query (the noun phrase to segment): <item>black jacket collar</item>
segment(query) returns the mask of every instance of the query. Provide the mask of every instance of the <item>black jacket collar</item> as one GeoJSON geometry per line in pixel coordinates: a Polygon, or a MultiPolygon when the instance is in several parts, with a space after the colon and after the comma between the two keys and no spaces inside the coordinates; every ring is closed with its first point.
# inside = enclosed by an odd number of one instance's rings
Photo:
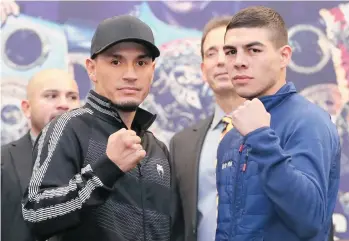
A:
{"type": "MultiPolygon", "coordinates": [[[[114,123],[119,123],[122,127],[127,129],[126,126],[121,119],[118,113],[118,111],[114,104],[110,100],[105,97],[98,94],[91,89],[87,97],[86,105],[93,110],[95,114],[105,119],[114,123]]],[[[140,131],[144,131],[148,129],[156,119],[156,115],[153,114],[139,107],[137,108],[135,117],[132,124],[131,128],[137,132],[140,131]]]]}

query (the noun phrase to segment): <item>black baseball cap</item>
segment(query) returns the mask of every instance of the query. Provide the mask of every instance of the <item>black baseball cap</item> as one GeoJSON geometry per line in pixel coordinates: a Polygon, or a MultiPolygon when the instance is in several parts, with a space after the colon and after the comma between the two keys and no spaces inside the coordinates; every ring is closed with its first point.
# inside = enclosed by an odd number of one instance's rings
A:
{"type": "Polygon", "coordinates": [[[160,56],[160,52],[158,48],[154,45],[154,36],[152,31],[150,27],[142,21],[134,16],[126,15],[122,15],[109,18],[104,20],[98,25],[91,42],[91,46],[90,53],[92,59],[105,50],[114,45],[121,42],[135,42],[141,44],[147,48],[150,54],[153,59],[160,56]]]}

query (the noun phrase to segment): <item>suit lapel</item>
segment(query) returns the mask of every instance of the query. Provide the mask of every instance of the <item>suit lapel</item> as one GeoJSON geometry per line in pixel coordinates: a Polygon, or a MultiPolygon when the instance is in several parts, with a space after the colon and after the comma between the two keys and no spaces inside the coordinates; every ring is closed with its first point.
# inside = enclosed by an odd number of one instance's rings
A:
{"type": "Polygon", "coordinates": [[[193,133],[192,137],[193,137],[195,145],[194,149],[192,153],[193,157],[188,160],[195,160],[191,162],[192,164],[191,168],[193,175],[194,178],[192,184],[193,182],[193,190],[194,196],[193,201],[194,201],[193,205],[195,212],[196,215],[193,216],[193,227],[196,227],[197,221],[197,212],[198,190],[198,186],[199,168],[201,153],[201,152],[203,145],[208,129],[209,129],[213,119],[213,115],[212,117],[207,118],[197,125],[192,129],[193,133]]]}
{"type": "Polygon", "coordinates": [[[22,194],[23,194],[29,183],[29,182],[31,175],[33,166],[32,155],[32,145],[31,141],[30,134],[28,133],[16,142],[11,145],[13,145],[10,151],[15,168],[16,171],[21,184],[22,194]]]}
{"type": "Polygon", "coordinates": [[[196,141],[195,148],[193,153],[195,162],[193,162],[194,164],[194,170],[197,170],[200,161],[201,151],[205,137],[212,121],[213,120],[213,116],[211,116],[192,129],[194,133],[193,132],[193,137],[194,135],[196,141]]]}

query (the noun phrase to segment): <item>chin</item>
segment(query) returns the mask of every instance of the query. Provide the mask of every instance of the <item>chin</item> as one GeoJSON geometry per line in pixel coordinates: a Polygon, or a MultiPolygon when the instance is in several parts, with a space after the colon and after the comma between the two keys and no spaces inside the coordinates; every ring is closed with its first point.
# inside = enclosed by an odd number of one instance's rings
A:
{"type": "Polygon", "coordinates": [[[236,93],[241,97],[247,99],[252,99],[256,97],[258,95],[255,93],[247,90],[243,90],[242,88],[235,88],[236,93]]]}
{"type": "Polygon", "coordinates": [[[123,101],[118,100],[120,101],[115,101],[114,104],[115,105],[117,109],[122,110],[120,111],[131,112],[136,111],[136,110],[139,106],[141,104],[140,101],[132,100],[121,100],[123,101]]]}
{"type": "Polygon", "coordinates": [[[234,92],[234,87],[232,86],[219,86],[219,87],[214,89],[214,92],[218,94],[228,94],[232,92],[233,90],[234,92]]]}

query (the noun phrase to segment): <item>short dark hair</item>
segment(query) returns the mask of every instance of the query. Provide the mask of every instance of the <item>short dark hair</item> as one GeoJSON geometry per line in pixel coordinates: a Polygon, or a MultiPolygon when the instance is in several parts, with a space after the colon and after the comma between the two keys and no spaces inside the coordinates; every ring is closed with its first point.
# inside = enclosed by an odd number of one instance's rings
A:
{"type": "Polygon", "coordinates": [[[266,28],[272,31],[272,37],[271,41],[275,43],[275,47],[280,47],[288,44],[288,33],[287,28],[283,19],[279,13],[274,10],[274,9],[262,6],[252,6],[241,10],[234,15],[231,20],[226,29],[226,32],[231,29],[240,28],[266,28]]]}
{"type": "Polygon", "coordinates": [[[201,54],[202,60],[204,57],[204,53],[203,46],[207,36],[210,31],[217,28],[222,27],[226,27],[229,23],[231,20],[231,16],[219,16],[221,17],[216,17],[211,19],[204,27],[204,28],[201,40],[201,54]]]}

